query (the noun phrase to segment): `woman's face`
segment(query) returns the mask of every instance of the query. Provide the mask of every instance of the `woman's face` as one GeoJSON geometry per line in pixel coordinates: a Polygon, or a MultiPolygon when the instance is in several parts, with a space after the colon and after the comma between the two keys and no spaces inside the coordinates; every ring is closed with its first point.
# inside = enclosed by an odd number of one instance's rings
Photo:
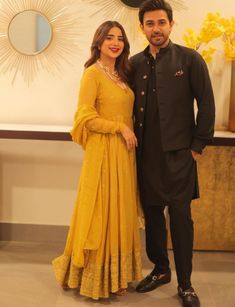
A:
{"type": "Polygon", "coordinates": [[[124,40],[121,29],[117,28],[119,27],[114,27],[112,28],[111,28],[106,36],[104,41],[100,47],[100,57],[104,59],[106,58],[107,59],[112,60],[110,59],[115,59],[119,56],[120,56],[124,48],[124,40]]]}

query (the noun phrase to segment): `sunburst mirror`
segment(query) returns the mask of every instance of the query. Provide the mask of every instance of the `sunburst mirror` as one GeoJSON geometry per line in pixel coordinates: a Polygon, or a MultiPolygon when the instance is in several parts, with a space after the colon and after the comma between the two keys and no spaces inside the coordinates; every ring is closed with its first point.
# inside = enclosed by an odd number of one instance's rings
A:
{"type": "Polygon", "coordinates": [[[8,35],[9,41],[14,49],[19,52],[25,55],[34,55],[43,52],[50,44],[52,37],[52,27],[47,19],[44,15],[39,12],[32,10],[26,10],[15,15],[9,24],[8,31],[8,35]]]}
{"type": "MultiPolygon", "coordinates": [[[[139,29],[138,11],[140,4],[145,0],[98,0],[100,1],[94,0],[83,0],[84,4],[89,4],[87,3],[93,4],[97,6],[97,10],[92,15],[102,14],[106,20],[116,20],[120,22],[124,26],[128,33],[131,42],[135,41],[139,35],[139,31],[136,30],[139,29]]],[[[176,11],[180,11],[186,9],[185,2],[184,0],[168,0],[172,7],[176,11]]]]}
{"type": "Polygon", "coordinates": [[[62,71],[61,67],[63,62],[69,63],[71,55],[77,54],[79,50],[77,44],[80,28],[78,12],[72,8],[74,3],[77,6],[76,0],[0,0],[0,72],[12,74],[12,82],[13,84],[19,71],[28,85],[32,82],[41,69],[53,73],[62,71]]]}

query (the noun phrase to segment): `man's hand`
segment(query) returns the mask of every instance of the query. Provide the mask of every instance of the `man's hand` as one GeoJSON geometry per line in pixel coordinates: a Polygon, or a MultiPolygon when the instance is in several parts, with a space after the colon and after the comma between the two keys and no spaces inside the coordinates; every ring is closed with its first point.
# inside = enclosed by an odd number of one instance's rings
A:
{"type": "Polygon", "coordinates": [[[192,156],[195,161],[199,158],[197,157],[201,155],[197,152],[192,150],[191,150],[192,156]]]}

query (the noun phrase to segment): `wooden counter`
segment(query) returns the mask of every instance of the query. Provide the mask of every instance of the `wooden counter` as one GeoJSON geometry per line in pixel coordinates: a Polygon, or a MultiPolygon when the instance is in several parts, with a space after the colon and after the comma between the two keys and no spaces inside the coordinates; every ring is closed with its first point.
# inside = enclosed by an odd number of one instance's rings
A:
{"type": "MultiPolygon", "coordinates": [[[[34,125],[12,124],[0,124],[0,138],[15,139],[47,140],[66,141],[71,141],[71,137],[69,133],[72,127],[70,126],[66,126],[34,125]]],[[[226,131],[216,131],[213,143],[208,145],[217,146],[235,146],[235,133],[230,132],[226,131]]]]}

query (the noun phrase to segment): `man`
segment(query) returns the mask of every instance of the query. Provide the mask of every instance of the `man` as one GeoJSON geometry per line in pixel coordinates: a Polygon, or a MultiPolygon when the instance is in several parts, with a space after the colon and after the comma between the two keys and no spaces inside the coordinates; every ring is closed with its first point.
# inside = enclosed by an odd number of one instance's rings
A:
{"type": "Polygon", "coordinates": [[[171,272],[167,252],[167,234],[164,210],[167,205],[170,221],[170,227],[178,285],[178,295],[182,300],[183,306],[200,306],[200,301],[191,284],[193,239],[193,224],[190,205],[192,199],[199,197],[197,177],[196,160],[203,150],[207,142],[213,138],[215,113],[215,109],[212,88],[206,64],[200,55],[194,50],[172,43],[169,38],[173,25],[172,8],[168,3],[162,0],[147,0],[140,5],[139,18],[141,27],[149,42],[149,46],[142,52],[132,57],[131,61],[133,68],[133,87],[136,95],[135,108],[135,131],[138,139],[137,158],[138,179],[140,192],[146,223],[146,248],[148,257],[155,265],[153,272],[140,282],[136,289],[139,292],[147,292],[171,281],[171,272]],[[198,110],[196,120],[194,114],[194,98],[197,103],[198,110]]]}

